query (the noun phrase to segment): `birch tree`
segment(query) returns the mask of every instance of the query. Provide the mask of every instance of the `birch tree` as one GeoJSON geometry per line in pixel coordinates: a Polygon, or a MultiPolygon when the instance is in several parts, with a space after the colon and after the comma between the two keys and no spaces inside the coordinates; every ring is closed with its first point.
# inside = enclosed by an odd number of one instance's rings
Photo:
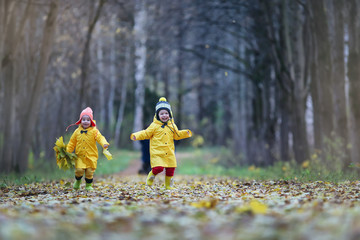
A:
{"type": "MultiPolygon", "coordinates": [[[[128,82],[132,79],[131,76],[131,68],[133,60],[132,54],[133,56],[131,45],[131,41],[128,41],[129,46],[126,48],[125,59],[124,71],[123,72],[121,88],[120,95],[120,103],[118,111],[118,115],[115,126],[115,137],[114,135],[115,142],[115,146],[119,146],[120,142],[121,130],[122,122],[123,124],[124,114],[127,96],[127,90],[128,82]]],[[[129,37],[130,40],[132,40],[132,37],[129,37]]]]}
{"type": "MultiPolygon", "coordinates": [[[[135,52],[135,81],[136,85],[135,92],[135,107],[134,120],[133,131],[135,132],[143,129],[143,110],[145,95],[145,85],[146,63],[146,51],[147,53],[146,44],[147,37],[146,26],[147,16],[146,5],[146,1],[142,0],[136,0],[135,6],[134,23],[134,30],[135,52]]],[[[134,145],[136,149],[140,149],[140,143],[134,141],[134,145]]]]}

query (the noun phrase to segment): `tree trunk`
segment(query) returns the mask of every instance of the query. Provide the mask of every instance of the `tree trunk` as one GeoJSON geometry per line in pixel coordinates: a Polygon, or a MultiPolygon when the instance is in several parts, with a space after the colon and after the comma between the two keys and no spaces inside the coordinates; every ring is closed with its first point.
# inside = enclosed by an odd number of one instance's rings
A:
{"type": "Polygon", "coordinates": [[[319,88],[319,84],[317,80],[316,67],[316,66],[315,62],[312,62],[311,67],[311,80],[312,78],[311,86],[311,90],[310,92],[312,101],[313,117],[313,124],[314,144],[314,149],[319,152],[322,148],[322,129],[320,111],[320,103],[319,88]]]}
{"type": "MultiPolygon", "coordinates": [[[[117,69],[117,65],[118,67],[116,56],[117,58],[116,43],[116,35],[115,35],[111,44],[110,59],[110,83],[108,91],[109,92],[109,96],[107,104],[107,108],[106,117],[107,121],[105,121],[106,131],[109,135],[110,134],[112,127],[116,121],[114,120],[114,116],[113,114],[115,110],[113,106],[114,106],[115,97],[116,83],[118,73],[117,69]]],[[[127,47],[130,48],[130,46],[127,47]]]]}
{"type": "MultiPolygon", "coordinates": [[[[296,4],[294,26],[296,34],[294,43],[291,50],[287,50],[293,52],[293,63],[295,61],[292,79],[294,88],[291,94],[292,116],[293,147],[295,159],[298,164],[310,159],[309,144],[308,145],[306,122],[305,114],[306,110],[306,102],[308,94],[308,88],[309,82],[306,80],[309,79],[308,72],[309,74],[309,66],[308,62],[310,53],[309,49],[312,45],[309,44],[310,37],[303,37],[303,32],[308,30],[306,22],[301,21],[300,5],[296,4]]],[[[290,35],[288,32],[286,38],[290,39],[290,35]]],[[[308,35],[311,34],[307,32],[308,35]]]]}
{"type": "Polygon", "coordinates": [[[88,90],[90,85],[88,82],[88,76],[90,57],[90,45],[93,31],[98,20],[99,19],[102,8],[106,1],[107,0],[99,0],[98,8],[97,9],[94,17],[89,23],[87,34],[83,51],[82,56],[81,66],[80,87],[80,96],[78,109],[82,109],[84,108],[89,104],[89,100],[90,96],[88,96],[86,91],[88,90]]]}
{"type": "Polygon", "coordinates": [[[309,159],[310,156],[308,143],[307,138],[306,126],[305,117],[305,103],[303,99],[296,99],[292,105],[292,106],[294,110],[292,116],[292,123],[293,143],[294,155],[297,163],[301,163],[309,159]]]}
{"type": "MultiPolygon", "coordinates": [[[[242,147],[244,155],[244,164],[248,165],[250,161],[251,158],[249,154],[249,144],[250,128],[249,129],[250,123],[249,125],[251,115],[249,114],[250,112],[249,107],[251,104],[251,102],[249,98],[250,82],[248,79],[243,76],[244,80],[240,82],[240,105],[241,109],[240,112],[240,116],[242,120],[241,127],[242,147]]],[[[245,56],[245,47],[244,45],[243,53],[245,56]]]]}
{"type": "Polygon", "coordinates": [[[280,126],[280,155],[281,161],[290,161],[290,151],[289,144],[290,124],[291,113],[290,108],[290,100],[288,99],[288,95],[287,93],[282,91],[283,92],[278,91],[280,92],[280,96],[277,98],[280,100],[278,100],[280,108],[280,117],[281,121],[280,126]]]}
{"type": "Polygon", "coordinates": [[[28,163],[28,155],[30,147],[32,140],[32,132],[35,127],[36,122],[39,110],[40,101],[42,94],[43,89],[43,85],[51,51],[52,46],[54,38],[58,8],[57,0],[51,2],[50,6],[50,10],[47,16],[46,23],[44,27],[42,43],[40,53],[40,60],[38,66],[34,85],[28,102],[24,108],[24,114],[21,119],[21,143],[18,147],[19,159],[18,158],[19,166],[18,172],[23,172],[27,169],[28,163]]]}
{"type": "MultiPolygon", "coordinates": [[[[162,55],[161,64],[161,79],[164,84],[164,94],[166,98],[169,98],[170,96],[170,91],[169,86],[170,88],[169,79],[169,62],[170,56],[168,52],[168,48],[166,47],[164,47],[164,51],[162,55]]],[[[168,99],[167,99],[168,101],[170,100],[168,99]]]]}
{"type": "Polygon", "coordinates": [[[277,93],[273,90],[275,83],[275,79],[269,79],[265,80],[264,87],[265,85],[264,97],[263,102],[264,100],[263,109],[264,113],[262,123],[264,131],[265,148],[264,149],[264,165],[269,166],[273,165],[275,161],[275,153],[274,155],[275,148],[275,144],[276,140],[275,138],[275,134],[276,116],[275,118],[276,106],[272,106],[272,99],[276,98],[275,94],[277,93]]]}
{"type": "Polygon", "coordinates": [[[182,33],[180,33],[178,46],[179,48],[179,54],[177,62],[177,79],[178,83],[177,94],[177,106],[176,123],[179,129],[181,129],[182,123],[182,119],[183,99],[184,90],[183,69],[183,54],[181,49],[182,45],[182,37],[183,39],[182,33]]]}
{"type": "MultiPolygon", "coordinates": [[[[135,132],[143,129],[143,110],[145,95],[145,85],[146,63],[146,51],[147,53],[146,45],[147,37],[146,28],[147,14],[146,5],[146,1],[142,0],[137,0],[135,5],[136,10],[134,22],[135,46],[135,80],[136,84],[135,95],[135,108],[134,121],[133,132],[135,132]]],[[[137,140],[134,144],[135,149],[140,149],[140,144],[137,140]]]]}
{"type": "Polygon", "coordinates": [[[281,96],[286,102],[282,105],[281,116],[285,121],[282,126],[282,137],[286,138],[281,142],[282,150],[281,154],[283,159],[288,159],[287,144],[283,142],[288,138],[286,134],[289,126],[293,134],[293,146],[294,156],[297,163],[301,163],[309,158],[309,152],[306,128],[305,119],[305,101],[307,94],[307,65],[304,64],[306,61],[304,57],[304,44],[302,34],[303,25],[300,20],[298,4],[286,1],[281,1],[280,9],[281,15],[279,16],[282,27],[279,33],[276,32],[276,28],[271,21],[271,12],[276,6],[265,0],[263,8],[266,13],[268,27],[267,28],[268,37],[271,44],[270,52],[274,63],[275,70],[280,88],[281,96]],[[295,26],[296,32],[296,36],[290,35],[290,20],[295,26]],[[295,17],[289,15],[290,8],[295,10],[295,17]],[[290,125],[286,125],[288,120],[290,120],[290,125]],[[278,40],[276,36],[280,36],[278,40]]]}
{"type": "Polygon", "coordinates": [[[122,83],[121,90],[120,107],[119,105],[118,115],[115,127],[115,138],[114,136],[115,142],[115,146],[119,147],[120,146],[120,142],[121,128],[124,116],[124,112],[126,103],[127,93],[127,85],[131,77],[130,73],[133,60],[132,56],[132,52],[131,41],[129,41],[129,45],[126,49],[125,59],[125,63],[122,83]]]}
{"type": "Polygon", "coordinates": [[[177,106],[176,123],[179,129],[181,129],[183,118],[182,120],[183,104],[183,100],[184,94],[186,94],[184,90],[184,81],[183,77],[184,73],[183,65],[184,59],[183,49],[184,45],[184,36],[187,23],[184,16],[184,3],[179,1],[177,17],[177,32],[176,36],[177,40],[177,49],[178,47],[177,61],[176,66],[177,64],[177,81],[178,85],[177,90],[177,106]]]}
{"type": "MultiPolygon", "coordinates": [[[[97,61],[97,63],[98,75],[96,79],[97,82],[96,82],[99,93],[98,99],[99,105],[100,106],[99,113],[97,119],[101,122],[99,123],[105,124],[105,111],[106,109],[105,104],[106,100],[105,99],[107,95],[106,93],[105,95],[105,79],[102,77],[106,75],[105,74],[104,58],[103,47],[103,42],[101,37],[98,38],[96,49],[97,61]]],[[[96,26],[97,33],[98,32],[97,36],[101,36],[101,28],[99,24],[97,28],[96,26]]]]}
{"type": "Polygon", "coordinates": [[[16,32],[16,24],[17,8],[14,7],[15,3],[9,3],[6,14],[4,15],[6,20],[4,21],[5,25],[4,29],[5,33],[4,44],[2,48],[4,51],[4,55],[0,55],[1,59],[1,63],[0,68],[2,73],[0,82],[3,82],[4,92],[4,102],[2,112],[3,114],[3,128],[1,128],[4,140],[2,146],[0,146],[1,154],[0,164],[3,166],[0,171],[4,172],[8,172],[12,171],[15,164],[17,151],[16,150],[17,144],[15,143],[16,137],[16,101],[17,103],[16,94],[16,88],[17,82],[15,78],[16,60],[15,62],[14,56],[18,48],[19,39],[21,38],[25,23],[30,11],[30,4],[29,2],[20,22],[20,26],[16,32]]]}
{"type": "Polygon", "coordinates": [[[241,103],[241,96],[240,98],[241,91],[240,82],[245,80],[239,76],[238,79],[234,79],[234,98],[231,102],[232,105],[233,119],[232,121],[234,122],[233,126],[233,130],[232,134],[234,143],[233,144],[233,151],[235,156],[238,156],[243,155],[244,149],[243,147],[242,149],[242,139],[241,137],[243,133],[242,132],[241,123],[246,119],[243,119],[242,121],[240,111],[241,113],[240,101],[241,103]]]}
{"type": "Polygon", "coordinates": [[[331,15],[334,21],[334,27],[329,29],[333,31],[332,35],[334,39],[332,42],[333,43],[332,50],[333,56],[332,61],[334,81],[333,91],[335,112],[335,128],[336,136],[341,138],[342,142],[345,147],[343,150],[346,156],[344,167],[349,166],[350,160],[347,145],[348,147],[348,123],[346,111],[345,81],[344,42],[344,38],[345,34],[344,29],[344,6],[343,1],[332,0],[333,6],[332,5],[333,14],[329,14],[331,15]]]}
{"type": "MultiPolygon", "coordinates": [[[[15,127],[15,101],[16,96],[15,91],[15,82],[13,78],[14,72],[14,61],[8,63],[4,69],[2,74],[4,79],[4,83],[3,85],[5,90],[4,98],[7,104],[3,104],[4,109],[3,110],[3,122],[4,126],[3,131],[3,139],[6,141],[3,141],[1,159],[1,171],[7,173],[11,171],[13,166],[14,161],[15,147],[14,149],[15,127]]],[[[8,33],[8,37],[12,39],[13,35],[8,33]]]]}
{"type": "MultiPolygon", "coordinates": [[[[240,164],[248,164],[247,159],[249,159],[247,155],[248,155],[247,146],[247,124],[248,120],[247,117],[246,104],[247,100],[246,91],[247,91],[246,87],[247,79],[241,74],[236,75],[236,79],[233,80],[234,84],[234,98],[232,102],[233,108],[233,119],[234,125],[232,134],[234,139],[233,150],[234,155],[240,157],[240,164]]],[[[241,58],[245,59],[245,43],[238,39],[237,45],[238,47],[237,52],[241,58]]],[[[239,64],[238,68],[243,70],[245,65],[239,64]]]]}
{"type": "Polygon", "coordinates": [[[360,19],[358,1],[354,0],[349,0],[348,3],[349,20],[348,21],[348,31],[349,41],[348,39],[349,49],[348,63],[347,65],[348,69],[349,89],[349,97],[350,105],[352,116],[352,123],[351,130],[353,142],[352,153],[352,157],[353,161],[359,163],[360,161],[360,110],[359,106],[360,98],[360,54],[360,48],[359,44],[360,34],[359,27],[360,19]]]}
{"type": "Polygon", "coordinates": [[[310,6],[312,10],[312,22],[314,25],[314,36],[316,45],[317,53],[315,62],[316,72],[317,72],[316,77],[313,81],[318,81],[319,104],[320,116],[319,114],[320,119],[322,134],[322,144],[325,138],[331,138],[331,135],[334,129],[333,108],[332,90],[333,88],[332,72],[331,57],[331,49],[329,39],[328,26],[326,14],[326,7],[323,0],[319,0],[315,1],[309,1],[310,6]]]}

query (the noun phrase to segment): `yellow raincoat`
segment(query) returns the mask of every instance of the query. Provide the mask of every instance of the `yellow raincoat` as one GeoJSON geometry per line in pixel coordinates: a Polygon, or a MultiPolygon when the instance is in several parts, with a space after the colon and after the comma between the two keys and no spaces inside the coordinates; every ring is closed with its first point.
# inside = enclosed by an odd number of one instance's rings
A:
{"type": "Polygon", "coordinates": [[[90,127],[85,129],[80,125],[73,133],[67,146],[66,151],[72,153],[75,148],[75,152],[78,157],[77,161],[75,161],[75,168],[90,168],[97,169],[98,151],[96,144],[97,141],[102,147],[106,144],[110,145],[105,138],[96,127],[90,127]]]}
{"type": "Polygon", "coordinates": [[[159,166],[166,167],[177,167],[175,155],[175,151],[174,140],[179,140],[187,138],[192,136],[192,132],[189,130],[178,130],[177,126],[170,119],[166,125],[154,117],[154,119],[150,126],[145,130],[139,131],[135,133],[131,134],[130,138],[136,137],[136,140],[150,139],[150,149],[151,167],[153,168],[159,166]]]}

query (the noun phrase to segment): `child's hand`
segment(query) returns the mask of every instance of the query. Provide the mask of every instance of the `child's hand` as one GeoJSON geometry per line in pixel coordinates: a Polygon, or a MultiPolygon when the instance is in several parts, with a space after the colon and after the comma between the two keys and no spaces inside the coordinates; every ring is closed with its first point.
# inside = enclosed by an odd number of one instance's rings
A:
{"type": "Polygon", "coordinates": [[[134,135],[133,134],[132,140],[136,141],[134,140],[136,140],[136,136],[134,135]]]}
{"type": "Polygon", "coordinates": [[[191,135],[191,134],[189,130],[187,132],[190,137],[191,135]]]}
{"type": "Polygon", "coordinates": [[[104,144],[103,148],[104,147],[106,149],[110,146],[108,144],[104,144]]]}

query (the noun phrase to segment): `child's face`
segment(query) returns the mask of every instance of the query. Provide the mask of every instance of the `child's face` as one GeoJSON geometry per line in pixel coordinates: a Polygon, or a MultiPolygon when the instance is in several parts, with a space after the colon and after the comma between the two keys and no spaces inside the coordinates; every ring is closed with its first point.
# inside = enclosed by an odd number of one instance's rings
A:
{"type": "Polygon", "coordinates": [[[166,122],[169,120],[169,112],[166,110],[160,110],[159,113],[159,117],[161,121],[165,123],[166,122]]]}
{"type": "Polygon", "coordinates": [[[89,116],[88,115],[84,115],[81,120],[81,124],[84,129],[85,129],[91,126],[91,120],[89,116]]]}

